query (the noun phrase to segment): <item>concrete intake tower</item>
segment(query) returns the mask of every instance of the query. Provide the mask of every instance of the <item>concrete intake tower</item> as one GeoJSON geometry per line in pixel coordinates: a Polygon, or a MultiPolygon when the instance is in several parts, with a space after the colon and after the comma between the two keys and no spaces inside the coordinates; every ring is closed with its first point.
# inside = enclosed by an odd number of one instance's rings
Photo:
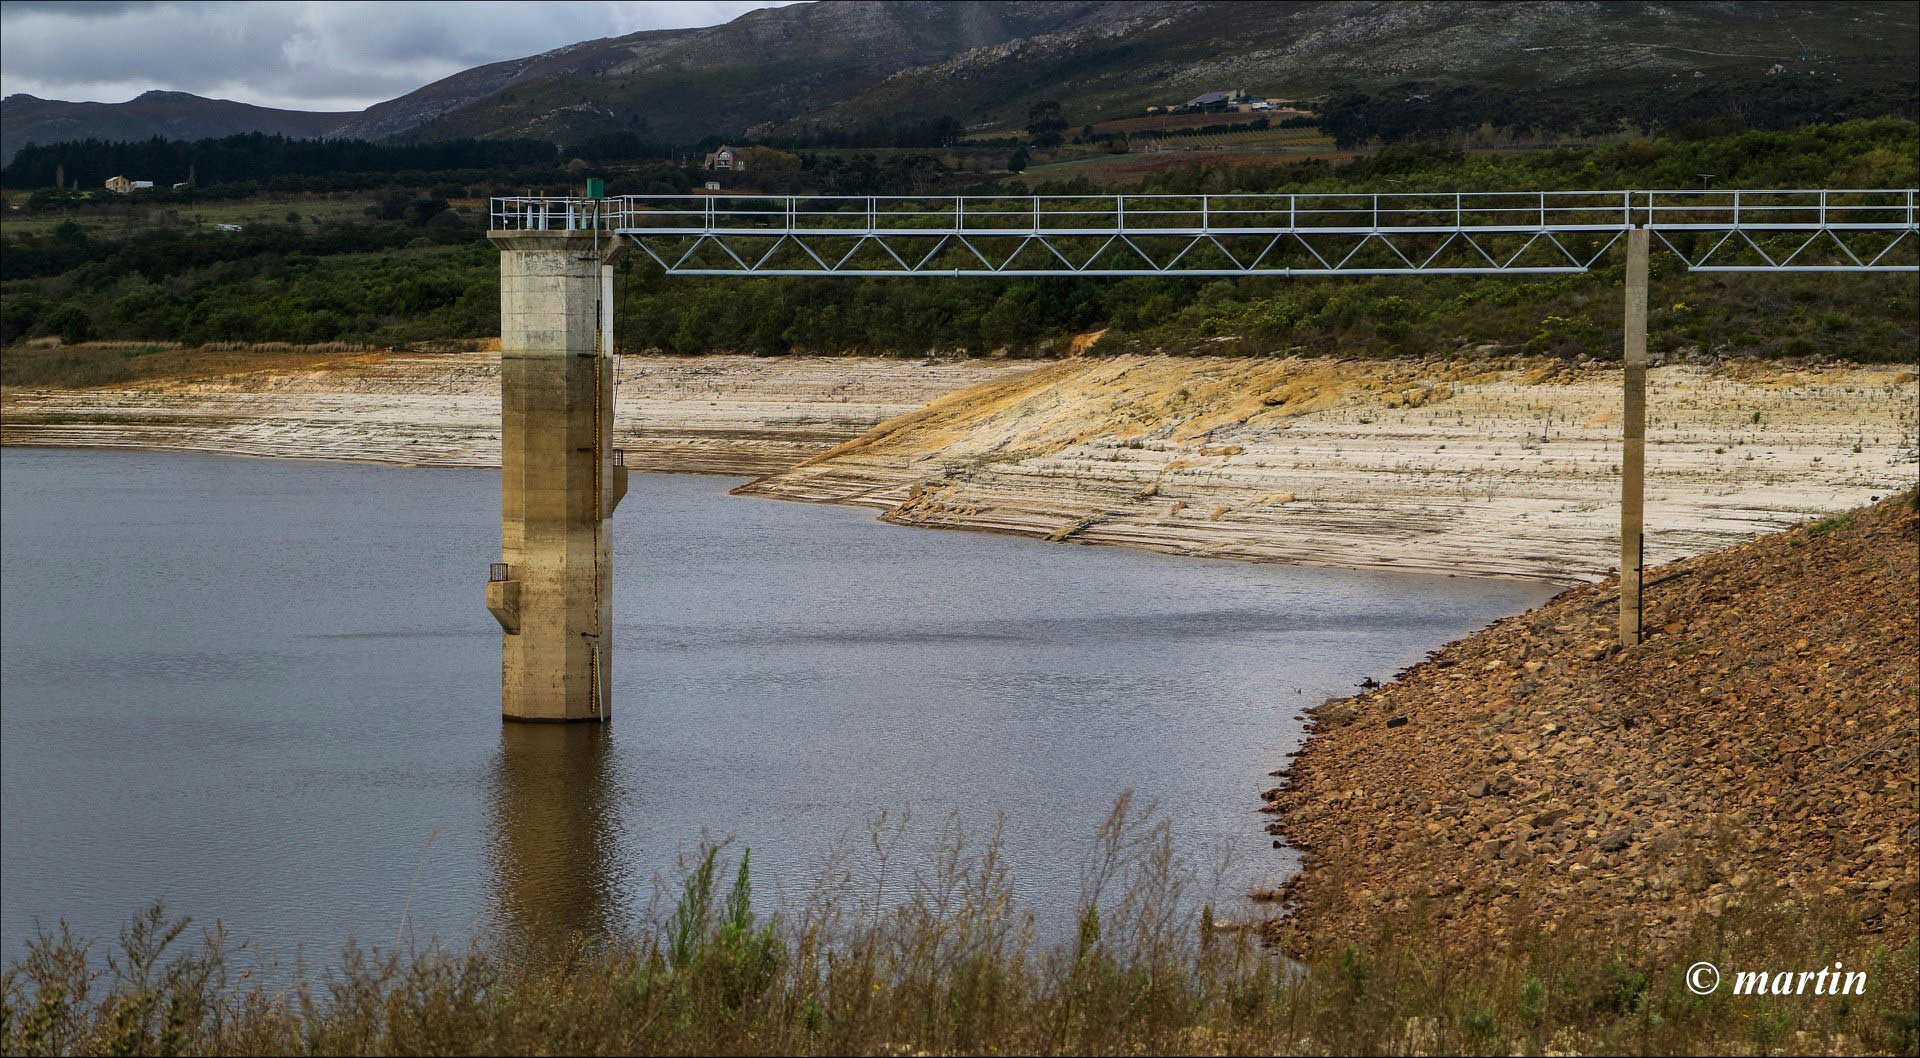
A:
{"type": "Polygon", "coordinates": [[[489,236],[501,252],[501,389],[502,557],[490,570],[485,600],[503,630],[502,711],[507,721],[604,721],[610,718],[612,639],[610,516],[626,491],[627,475],[613,448],[612,260],[619,243],[596,239],[591,231],[492,231],[489,236]]]}

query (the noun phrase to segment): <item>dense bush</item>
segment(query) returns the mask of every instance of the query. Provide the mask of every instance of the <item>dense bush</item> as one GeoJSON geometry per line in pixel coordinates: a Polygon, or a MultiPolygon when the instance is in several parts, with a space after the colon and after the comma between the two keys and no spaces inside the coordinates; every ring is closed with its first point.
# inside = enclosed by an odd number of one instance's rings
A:
{"type": "MultiPolygon", "coordinates": [[[[638,254],[628,254],[618,292],[618,341],[626,351],[868,352],[914,356],[939,351],[1059,352],[1071,334],[1109,327],[1103,348],[1264,352],[1295,350],[1365,354],[1418,354],[1486,343],[1556,354],[1617,355],[1621,318],[1618,250],[1590,275],[1508,277],[999,279],[848,279],[667,277],[638,254]]],[[[431,190],[383,198],[367,221],[311,225],[252,224],[240,234],[148,229],[121,240],[96,236],[77,224],[6,240],[0,341],[47,335],[198,341],[392,341],[481,337],[497,333],[497,267],[479,232],[480,218],[443,210],[445,196],[431,190]]],[[[1688,186],[1704,171],[1730,187],[1911,187],[1920,182],[1920,132],[1912,121],[1880,120],[1692,141],[1662,140],[1528,154],[1466,155],[1430,146],[1390,148],[1341,166],[1312,162],[1256,167],[1198,165],[1155,173],[1138,190],[1158,193],[1419,191],[1688,186]]],[[[1652,347],[1756,355],[1820,353],[1871,360],[1914,360],[1920,335],[1911,276],[1686,274],[1668,254],[1655,255],[1652,347]]],[[[852,194],[921,192],[954,176],[931,154],[801,157],[799,167],[766,176],[773,184],[852,194]]],[[[638,184],[682,172],[658,166],[611,182],[613,193],[656,189],[638,184]]],[[[1042,194],[1089,193],[1082,182],[1042,185],[1042,194]]]]}
{"type": "Polygon", "coordinates": [[[463,230],[457,246],[434,246],[434,236],[415,230],[410,243],[391,252],[322,255],[300,252],[273,253],[227,259],[148,257],[135,253],[90,263],[48,281],[9,284],[0,330],[7,341],[44,334],[74,341],[92,338],[178,340],[190,342],[243,341],[325,342],[338,339],[398,342],[494,334],[498,328],[497,255],[463,230]],[[148,266],[114,271],[129,259],[148,266]]]}

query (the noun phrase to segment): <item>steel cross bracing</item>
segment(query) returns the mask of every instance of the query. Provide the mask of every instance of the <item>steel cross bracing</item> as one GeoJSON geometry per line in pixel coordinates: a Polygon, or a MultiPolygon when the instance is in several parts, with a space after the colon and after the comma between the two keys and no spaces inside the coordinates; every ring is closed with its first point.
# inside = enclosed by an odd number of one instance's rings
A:
{"type": "Polygon", "coordinates": [[[1629,229],[1644,228],[1689,270],[1705,272],[1920,271],[1920,232],[1916,232],[1916,190],[1810,190],[1503,192],[1411,194],[1013,196],[980,197],[691,195],[600,199],[527,197],[493,199],[492,224],[496,230],[594,230],[625,239],[670,274],[719,276],[1007,276],[1522,274],[1582,273],[1594,268],[1629,229]]]}

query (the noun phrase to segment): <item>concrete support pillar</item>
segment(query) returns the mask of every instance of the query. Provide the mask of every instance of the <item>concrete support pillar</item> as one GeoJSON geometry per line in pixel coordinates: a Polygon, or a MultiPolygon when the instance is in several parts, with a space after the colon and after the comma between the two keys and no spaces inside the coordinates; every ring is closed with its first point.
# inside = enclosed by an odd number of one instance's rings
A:
{"type": "Polygon", "coordinates": [[[1649,232],[1643,227],[1628,231],[1625,290],[1623,438],[1620,547],[1619,642],[1624,648],[1641,642],[1642,584],[1644,560],[1643,522],[1644,518],[1648,284],[1649,232]]]}
{"type": "Polygon", "coordinates": [[[501,252],[502,556],[489,581],[488,603],[503,628],[502,708],[509,721],[603,721],[609,718],[612,645],[610,495],[614,475],[611,348],[601,348],[612,307],[601,304],[604,260],[591,233],[557,231],[495,231],[489,235],[501,252]]]}

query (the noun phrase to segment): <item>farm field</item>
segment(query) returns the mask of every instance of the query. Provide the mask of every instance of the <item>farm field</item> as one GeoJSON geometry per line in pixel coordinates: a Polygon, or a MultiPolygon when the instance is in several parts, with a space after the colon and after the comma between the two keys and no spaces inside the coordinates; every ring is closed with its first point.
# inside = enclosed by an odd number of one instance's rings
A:
{"type": "Polygon", "coordinates": [[[1103,154],[1031,166],[1018,176],[1030,186],[1038,180],[1084,178],[1098,187],[1134,183],[1151,174],[1185,167],[1200,162],[1223,166],[1271,165],[1276,163],[1312,160],[1345,161],[1356,157],[1362,152],[1334,150],[1330,143],[1324,149],[1307,146],[1303,148],[1258,150],[1220,146],[1189,146],[1191,141],[1182,138],[1178,147],[1121,154],[1103,154]]]}
{"type": "Polygon", "coordinates": [[[141,202],[137,196],[105,207],[41,213],[21,217],[9,209],[0,221],[0,234],[11,236],[48,233],[70,219],[78,222],[92,234],[102,236],[123,236],[142,229],[185,226],[207,228],[220,224],[287,223],[289,213],[298,213],[301,221],[311,224],[329,221],[364,220],[373,198],[364,192],[335,195],[302,194],[257,196],[233,201],[182,203],[141,202]]]}
{"type": "Polygon", "coordinates": [[[1308,147],[1334,147],[1334,140],[1317,128],[1269,128],[1243,130],[1196,135],[1182,135],[1136,140],[1136,144],[1142,143],[1161,145],[1177,148],[1187,146],[1252,146],[1289,148],[1308,147]]]}
{"type": "Polygon", "coordinates": [[[1210,125],[1244,123],[1264,117],[1276,123],[1287,118],[1309,116],[1312,112],[1290,108],[1256,112],[1211,112],[1143,115],[1134,117],[1104,120],[1093,124],[1095,133],[1133,133],[1143,131],[1164,131],[1204,127],[1210,125]]]}

